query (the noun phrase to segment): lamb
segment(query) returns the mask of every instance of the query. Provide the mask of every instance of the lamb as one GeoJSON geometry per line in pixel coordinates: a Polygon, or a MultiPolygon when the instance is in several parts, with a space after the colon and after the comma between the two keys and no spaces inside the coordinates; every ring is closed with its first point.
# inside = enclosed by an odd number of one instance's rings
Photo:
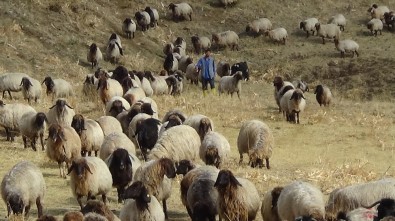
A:
{"type": "Polygon", "coordinates": [[[99,95],[104,105],[113,97],[116,96],[122,96],[123,94],[123,89],[119,82],[113,79],[105,78],[106,77],[99,79],[98,87],[99,93],[99,95]]]}
{"type": "Polygon", "coordinates": [[[6,133],[7,141],[14,141],[15,132],[20,131],[20,120],[23,115],[28,112],[35,112],[34,108],[28,105],[19,103],[10,104],[6,104],[2,101],[0,99],[0,126],[4,127],[6,133]]]}
{"type": "Polygon", "coordinates": [[[114,39],[112,40],[110,40],[107,46],[106,53],[107,60],[108,60],[113,64],[118,63],[120,58],[123,53],[122,49],[119,43],[114,39]]]}
{"type": "Polygon", "coordinates": [[[192,84],[198,85],[199,80],[198,79],[199,75],[199,71],[197,71],[196,66],[196,65],[192,63],[187,66],[186,73],[186,79],[191,81],[191,85],[192,84]]]}
{"type": "Polygon", "coordinates": [[[379,180],[365,183],[356,184],[338,189],[334,190],[330,195],[328,202],[325,208],[328,217],[334,217],[340,211],[347,213],[359,207],[363,206],[370,205],[384,198],[395,198],[395,190],[394,192],[395,179],[389,178],[379,180]]]}
{"type": "Polygon", "coordinates": [[[104,217],[109,221],[120,221],[120,219],[111,211],[109,207],[102,202],[98,200],[88,200],[86,204],[81,210],[82,213],[86,216],[90,213],[94,213],[98,215],[100,215],[104,217]]]}
{"type": "Polygon", "coordinates": [[[204,36],[199,37],[199,36],[196,35],[191,37],[191,41],[194,48],[196,54],[200,54],[201,52],[206,50],[210,48],[211,48],[211,42],[209,38],[204,36]]]}
{"type": "Polygon", "coordinates": [[[264,194],[264,198],[262,202],[261,210],[261,214],[264,221],[281,221],[278,214],[277,209],[277,202],[283,188],[284,187],[276,187],[274,188],[269,190],[264,194]]]}
{"type": "Polygon", "coordinates": [[[248,153],[249,157],[249,165],[254,168],[255,167],[263,167],[263,161],[265,158],[267,169],[270,169],[269,158],[271,157],[274,144],[274,140],[273,135],[268,125],[258,120],[251,120],[243,123],[243,125],[241,126],[237,140],[237,144],[240,156],[240,160],[239,162],[241,165],[243,158],[243,153],[248,153]]]}
{"type": "Polygon", "coordinates": [[[153,94],[158,95],[168,94],[168,89],[167,84],[165,80],[166,77],[160,76],[154,76],[152,72],[148,71],[144,73],[146,74],[145,75],[148,79],[153,90],[153,94]]]}
{"type": "Polygon", "coordinates": [[[342,31],[346,30],[344,28],[346,25],[346,19],[343,14],[337,14],[333,16],[329,19],[328,24],[335,24],[339,26],[341,31],[342,31]]]}
{"type": "Polygon", "coordinates": [[[107,166],[104,161],[99,158],[95,157],[84,157],[73,160],[70,168],[68,170],[68,175],[70,175],[70,186],[73,194],[76,198],[82,210],[83,206],[81,198],[85,195],[89,199],[94,196],[101,195],[103,201],[105,205],[106,201],[106,195],[111,191],[112,185],[112,177],[110,172],[107,166]]]}
{"type": "Polygon", "coordinates": [[[91,119],[85,118],[80,114],[78,114],[73,117],[73,120],[71,126],[75,129],[81,140],[81,155],[85,157],[87,152],[89,157],[90,156],[93,150],[95,152],[95,156],[97,156],[99,150],[104,140],[104,134],[98,122],[95,121],[91,119]]]}
{"type": "Polygon", "coordinates": [[[164,71],[165,69],[168,73],[172,73],[177,70],[178,70],[178,60],[175,55],[176,54],[168,54],[166,57],[164,62],[163,65],[164,71]]]}
{"type": "Polygon", "coordinates": [[[374,18],[379,19],[383,19],[384,17],[384,13],[389,12],[390,12],[389,8],[386,6],[378,6],[377,4],[373,4],[368,10],[371,14],[371,18],[374,19],[374,18]]]}
{"type": "Polygon", "coordinates": [[[31,100],[34,100],[37,104],[38,99],[40,99],[41,95],[41,85],[39,81],[33,78],[29,77],[23,77],[20,83],[20,86],[22,86],[22,93],[24,97],[25,100],[28,100],[28,103],[31,104],[31,100]]]}
{"type": "Polygon", "coordinates": [[[122,28],[123,32],[127,33],[126,34],[126,36],[129,40],[130,39],[135,37],[136,28],[136,24],[131,18],[127,18],[123,21],[122,28]]]}
{"type": "Polygon", "coordinates": [[[313,36],[314,36],[314,34],[317,30],[315,26],[315,24],[319,23],[318,19],[316,18],[309,18],[301,22],[300,23],[300,29],[303,29],[306,33],[306,38],[308,38],[310,34],[311,31],[313,36]]]}
{"type": "Polygon", "coordinates": [[[380,19],[372,18],[374,19],[372,19],[367,23],[367,27],[371,32],[371,34],[377,37],[377,33],[380,32],[380,35],[382,35],[383,23],[380,19]]]}
{"type": "Polygon", "coordinates": [[[165,221],[165,215],[157,198],[149,193],[149,189],[140,181],[135,181],[125,192],[125,198],[129,198],[134,199],[127,202],[121,210],[120,215],[121,220],[130,221],[152,221],[150,220],[165,221]]]}
{"type": "Polygon", "coordinates": [[[87,61],[91,63],[92,70],[94,67],[98,67],[99,61],[100,61],[104,58],[103,57],[102,53],[99,47],[94,43],[92,43],[89,48],[89,50],[87,54],[87,61]]]}
{"type": "Polygon", "coordinates": [[[130,104],[123,97],[117,96],[113,96],[106,104],[106,115],[115,117],[120,113],[125,110],[127,110],[130,108],[130,104]]]}
{"type": "Polygon", "coordinates": [[[3,100],[5,96],[5,92],[8,92],[11,100],[12,98],[11,92],[18,92],[22,90],[21,86],[20,84],[23,77],[28,77],[28,75],[24,73],[6,73],[0,76],[0,91],[3,91],[3,100]]]}
{"type": "Polygon", "coordinates": [[[147,160],[147,152],[153,148],[157,141],[159,136],[159,131],[161,127],[161,122],[158,120],[154,118],[147,118],[149,119],[142,120],[138,122],[137,123],[136,127],[135,136],[137,136],[137,142],[144,158],[144,160],[147,160]]]}
{"type": "Polygon", "coordinates": [[[58,124],[51,124],[48,130],[48,137],[46,145],[47,146],[46,153],[49,159],[57,162],[59,167],[61,177],[66,179],[66,167],[69,168],[69,164],[74,160],[81,157],[81,141],[77,133],[72,127],[68,126],[62,126],[58,124]]]}
{"type": "Polygon", "coordinates": [[[255,36],[253,37],[258,37],[259,35],[268,33],[272,28],[272,24],[270,20],[266,18],[260,18],[255,20],[254,20],[247,25],[245,30],[247,33],[251,33],[255,36]]]}
{"type": "Polygon", "coordinates": [[[172,16],[173,20],[178,22],[179,21],[183,19],[189,19],[189,21],[192,21],[192,17],[193,11],[192,7],[187,3],[183,2],[178,4],[170,3],[168,7],[172,12],[172,16]]]}
{"type": "Polygon", "coordinates": [[[135,13],[135,18],[137,22],[137,23],[141,28],[141,29],[143,32],[148,30],[150,26],[151,22],[151,19],[149,13],[145,11],[139,11],[135,13]]]}
{"type": "Polygon", "coordinates": [[[261,201],[259,197],[259,193],[253,183],[246,179],[240,178],[236,178],[230,170],[221,170],[218,175],[217,179],[214,186],[218,191],[218,198],[217,207],[221,218],[229,221],[236,220],[245,221],[250,220],[254,220],[259,209],[261,204],[261,201]]]}
{"type": "Polygon", "coordinates": [[[11,213],[16,215],[20,214],[28,216],[29,211],[32,204],[36,203],[38,212],[38,217],[41,217],[43,214],[43,206],[44,198],[46,190],[46,186],[44,178],[42,173],[38,167],[34,164],[29,161],[21,161],[12,167],[8,173],[4,175],[1,185],[1,195],[4,202],[7,207],[7,218],[11,219],[10,218],[11,213]]]}
{"type": "Polygon", "coordinates": [[[136,154],[135,146],[131,140],[123,133],[115,132],[113,132],[105,137],[105,138],[100,149],[100,158],[103,160],[107,159],[116,149],[120,147],[126,149],[128,152],[132,154],[136,154]]]}
{"type": "MultiPolygon", "coordinates": [[[[46,87],[46,93],[48,97],[51,93],[52,95],[52,101],[56,98],[67,98],[74,95],[74,91],[73,88],[70,83],[63,79],[52,79],[51,77],[47,76],[43,81],[42,83],[45,83],[46,87]]],[[[89,80],[91,84],[95,84],[97,79],[96,79],[92,76],[90,76],[89,80]]],[[[88,77],[87,78],[85,82],[87,81],[88,77]]]]}
{"type": "Polygon", "coordinates": [[[196,179],[191,185],[187,193],[187,197],[189,208],[190,206],[191,218],[193,220],[204,220],[215,221],[215,218],[218,213],[216,204],[218,199],[218,193],[214,186],[215,181],[208,179],[196,179]]]}
{"type": "Polygon", "coordinates": [[[149,7],[146,7],[145,10],[150,16],[150,23],[151,27],[155,27],[158,26],[159,16],[159,14],[157,10],[153,8],[149,7]]]}
{"type": "Polygon", "coordinates": [[[302,80],[298,79],[294,81],[293,80],[292,84],[295,88],[299,88],[301,90],[305,93],[307,91],[308,93],[309,89],[307,82],[306,82],[302,80]]]}
{"type": "Polygon", "coordinates": [[[330,90],[327,86],[323,85],[317,85],[315,90],[314,93],[315,95],[316,93],[316,99],[320,106],[325,105],[323,106],[327,106],[331,103],[332,99],[332,94],[330,90]]]}
{"type": "Polygon", "coordinates": [[[316,23],[315,26],[317,31],[317,35],[321,37],[324,45],[325,43],[325,38],[331,38],[339,40],[341,32],[339,26],[338,26],[335,24],[325,24],[321,25],[320,23],[316,23]]]}
{"type": "Polygon", "coordinates": [[[356,209],[351,211],[347,213],[347,214],[343,212],[339,212],[336,218],[336,220],[343,221],[367,221],[382,220],[382,218],[378,219],[377,216],[377,211],[374,209],[358,208],[356,209]]]}
{"type": "Polygon", "coordinates": [[[299,89],[291,89],[286,92],[282,97],[280,101],[280,105],[283,112],[286,117],[287,121],[289,121],[295,123],[300,123],[300,116],[299,118],[300,112],[304,111],[306,104],[305,98],[303,94],[303,91],[299,89]]]}
{"type": "Polygon", "coordinates": [[[184,121],[183,125],[188,125],[195,129],[197,133],[198,133],[201,140],[202,141],[203,140],[205,135],[210,131],[214,131],[214,124],[212,120],[206,116],[201,114],[198,114],[190,116],[184,121]]]}
{"type": "Polygon", "coordinates": [[[341,57],[343,58],[345,57],[345,53],[351,52],[352,54],[352,56],[353,58],[355,53],[359,58],[359,52],[358,54],[359,47],[358,43],[357,43],[354,41],[349,39],[338,41],[340,40],[335,39],[335,45],[337,49],[337,50],[341,52],[341,57]]]}
{"type": "Polygon", "coordinates": [[[19,122],[20,127],[20,131],[23,139],[24,144],[24,148],[27,148],[27,140],[28,138],[31,142],[31,146],[34,151],[36,151],[36,142],[38,137],[40,138],[40,142],[42,147],[43,152],[45,150],[44,145],[43,136],[44,138],[44,133],[46,130],[47,125],[47,121],[48,121],[46,116],[45,113],[41,112],[37,113],[36,111],[29,111],[22,115],[19,122]]]}
{"type": "Polygon", "coordinates": [[[221,134],[213,131],[210,131],[205,135],[200,147],[199,153],[200,157],[206,165],[213,165],[218,168],[220,168],[230,155],[230,145],[226,138],[221,134]]]}
{"type": "Polygon", "coordinates": [[[324,221],[325,219],[325,206],[322,192],[318,188],[308,183],[300,181],[295,181],[283,187],[277,202],[277,208],[279,216],[281,220],[294,220],[300,217],[307,217],[311,220],[324,221]]]}
{"type": "Polygon", "coordinates": [[[288,81],[284,81],[281,76],[276,76],[273,81],[274,89],[274,94],[275,100],[279,108],[279,112],[281,113],[282,112],[280,104],[280,100],[281,98],[287,91],[295,88],[293,84],[292,83],[288,81]]]}
{"type": "Polygon", "coordinates": [[[229,6],[227,5],[232,6],[236,4],[238,0],[218,0],[221,5],[226,9],[226,7],[229,6]]]}
{"type": "Polygon", "coordinates": [[[112,133],[122,133],[122,128],[120,122],[115,118],[111,116],[102,116],[96,120],[99,124],[102,130],[105,137],[112,133]]]}
{"type": "Polygon", "coordinates": [[[164,214],[165,214],[165,219],[168,219],[167,211],[167,207],[166,200],[170,197],[172,188],[171,179],[175,178],[176,175],[173,161],[168,158],[159,158],[161,159],[151,160],[142,165],[136,172],[135,179],[142,182],[148,190],[148,192],[158,199],[158,201],[162,201],[164,214]]]}
{"type": "Polygon", "coordinates": [[[240,100],[241,100],[240,96],[241,86],[241,80],[243,79],[242,72],[240,71],[236,72],[233,76],[225,76],[221,78],[219,83],[218,88],[219,95],[226,92],[231,95],[232,98],[234,92],[236,92],[239,99],[240,100]]]}
{"type": "Polygon", "coordinates": [[[212,34],[212,42],[215,43],[218,48],[221,47],[229,47],[233,50],[239,50],[238,43],[239,45],[239,36],[233,31],[224,31],[226,32],[216,33],[212,34]]]}
{"type": "Polygon", "coordinates": [[[268,33],[269,38],[276,42],[277,42],[278,45],[282,41],[285,46],[288,37],[287,30],[284,28],[275,28],[277,29],[270,30],[268,33]]]}
{"type": "Polygon", "coordinates": [[[63,126],[71,126],[71,123],[75,113],[73,109],[67,102],[65,99],[58,99],[55,104],[51,107],[50,107],[48,112],[47,115],[48,123],[49,125],[55,123],[59,124],[63,126]]]}

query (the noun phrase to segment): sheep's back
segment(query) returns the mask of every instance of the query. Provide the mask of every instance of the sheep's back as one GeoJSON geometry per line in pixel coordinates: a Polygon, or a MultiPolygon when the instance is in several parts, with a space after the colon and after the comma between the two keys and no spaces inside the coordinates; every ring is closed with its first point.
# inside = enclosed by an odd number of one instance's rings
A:
{"type": "Polygon", "coordinates": [[[29,77],[27,74],[23,73],[6,73],[0,76],[0,90],[3,91],[8,90],[16,92],[23,90],[20,84],[22,80],[23,77],[29,77]]]}
{"type": "Polygon", "coordinates": [[[104,160],[113,152],[118,148],[120,147],[126,149],[129,153],[136,154],[135,146],[133,143],[124,133],[120,132],[114,132],[105,137],[100,150],[100,157],[103,161],[104,160]]]}
{"type": "Polygon", "coordinates": [[[7,104],[4,106],[0,108],[0,125],[11,128],[13,130],[19,131],[20,127],[20,121],[23,115],[24,114],[28,112],[36,112],[34,108],[29,105],[24,104],[20,103],[16,103],[12,104],[7,104]]]}
{"type": "Polygon", "coordinates": [[[205,136],[202,142],[199,153],[201,159],[204,161],[205,157],[205,151],[206,151],[208,147],[214,147],[218,150],[218,154],[220,157],[222,162],[227,160],[230,154],[230,145],[227,139],[221,134],[217,132],[211,131],[210,130],[205,136]]]}
{"type": "Polygon", "coordinates": [[[183,124],[186,125],[188,125],[193,128],[198,132],[199,132],[199,129],[201,121],[204,118],[208,118],[210,120],[212,131],[214,131],[214,124],[212,120],[206,116],[201,114],[195,114],[197,115],[192,115],[186,118],[186,119],[183,124]]]}
{"type": "Polygon", "coordinates": [[[97,119],[97,120],[104,134],[104,136],[107,136],[112,133],[122,133],[122,128],[120,122],[115,118],[111,116],[103,116],[97,119]]]}
{"type": "Polygon", "coordinates": [[[272,136],[269,127],[264,123],[258,120],[253,120],[244,122],[239,132],[237,143],[239,153],[248,153],[248,150],[254,148],[262,148],[265,150],[267,149],[268,154],[271,153],[272,146],[272,136]]]}

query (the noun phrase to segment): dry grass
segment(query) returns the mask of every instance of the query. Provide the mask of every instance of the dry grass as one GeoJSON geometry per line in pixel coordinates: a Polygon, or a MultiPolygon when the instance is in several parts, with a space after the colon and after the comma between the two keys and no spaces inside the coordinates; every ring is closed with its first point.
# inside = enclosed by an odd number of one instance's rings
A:
{"type": "MultiPolygon", "coordinates": [[[[130,69],[159,71],[163,63],[162,45],[177,36],[183,36],[189,43],[189,36],[195,33],[208,36],[212,33],[230,29],[242,34],[247,22],[257,17],[265,16],[271,19],[275,27],[283,26],[289,30],[290,38],[288,46],[276,46],[263,36],[255,39],[241,34],[241,48],[239,52],[224,51],[214,52],[215,59],[232,61],[247,60],[253,73],[252,80],[242,84],[242,101],[226,96],[208,96],[203,98],[200,89],[187,83],[184,93],[178,97],[162,96],[153,98],[158,102],[160,118],[170,109],[178,108],[190,115],[200,113],[212,118],[218,131],[228,137],[232,150],[230,161],[224,165],[240,176],[253,180],[262,195],[268,188],[286,184],[297,178],[315,183],[326,195],[335,188],[394,175],[395,121],[393,98],[395,94],[394,75],[393,33],[384,31],[383,35],[376,38],[367,35],[364,23],[369,19],[365,11],[371,2],[364,0],[354,4],[336,0],[322,2],[317,0],[295,1],[284,0],[271,2],[257,0],[241,1],[236,7],[225,9],[211,6],[214,0],[199,1],[191,0],[195,13],[192,22],[174,23],[167,18],[168,12],[161,1],[153,0],[143,1],[107,0],[89,1],[22,0],[0,2],[0,29],[0,73],[11,71],[25,72],[39,79],[49,75],[69,79],[80,92],[85,75],[92,72],[85,58],[89,43],[96,42],[105,52],[105,44],[111,32],[121,33],[120,23],[127,16],[146,5],[158,8],[163,18],[158,28],[145,33],[137,32],[134,40],[121,39],[126,53],[121,63],[130,69]],[[288,124],[278,112],[273,97],[272,79],[277,75],[290,79],[301,77],[311,83],[312,87],[322,82],[334,89],[335,101],[330,108],[320,108],[311,92],[307,94],[307,110],[301,114],[301,125],[288,124]],[[272,128],[276,143],[271,163],[273,169],[251,169],[245,164],[238,166],[239,155],[236,144],[237,135],[242,122],[250,119],[259,119],[265,122],[272,128]],[[322,45],[317,37],[306,39],[298,28],[298,24],[303,18],[315,16],[324,21],[336,13],[343,13],[350,21],[343,36],[355,39],[361,45],[361,57],[354,59],[347,58],[342,61],[332,42],[322,45]]],[[[47,194],[45,200],[45,213],[61,217],[66,211],[78,209],[78,205],[69,188],[69,180],[60,179],[57,165],[47,159],[44,153],[23,149],[22,141],[19,136],[14,144],[6,142],[2,131],[0,178],[16,163],[23,159],[31,160],[42,168],[47,184],[47,194]]],[[[94,119],[102,114],[101,103],[76,97],[69,101],[76,111],[94,119]]],[[[174,190],[168,205],[171,220],[188,220],[188,216],[179,199],[179,178],[174,183],[174,190]]],[[[37,110],[46,112],[51,103],[50,98],[43,98],[40,104],[33,105],[37,110]]],[[[122,206],[116,203],[116,192],[114,189],[110,195],[110,207],[118,212],[122,206]]],[[[6,206],[1,202],[0,216],[6,215],[6,206]]],[[[103,61],[100,66],[111,69],[116,67],[103,61]]],[[[378,1],[391,7],[395,7],[393,1],[378,1]]],[[[16,94],[17,102],[23,102],[20,94],[16,94]]],[[[33,206],[31,218],[36,216],[36,208],[33,206]]]]}

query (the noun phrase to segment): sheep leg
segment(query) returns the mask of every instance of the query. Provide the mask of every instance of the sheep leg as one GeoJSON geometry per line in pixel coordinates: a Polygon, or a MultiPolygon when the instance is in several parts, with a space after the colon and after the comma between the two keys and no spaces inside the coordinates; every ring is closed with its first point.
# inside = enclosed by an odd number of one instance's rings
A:
{"type": "Polygon", "coordinates": [[[36,151],[37,151],[36,146],[36,138],[32,138],[34,139],[31,139],[31,145],[33,150],[36,151]]]}
{"type": "Polygon", "coordinates": [[[27,138],[24,136],[22,136],[23,141],[24,145],[25,150],[27,147],[27,138]]]}
{"type": "Polygon", "coordinates": [[[40,197],[36,199],[36,203],[38,212],[38,217],[41,217],[43,214],[43,206],[41,202],[41,198],[40,197]]]}
{"type": "Polygon", "coordinates": [[[107,199],[106,194],[102,194],[102,199],[104,204],[106,204],[107,199]]]}
{"type": "Polygon", "coordinates": [[[359,54],[356,50],[355,52],[357,56],[358,58],[359,56],[359,54]]]}
{"type": "Polygon", "coordinates": [[[13,99],[11,94],[9,89],[8,91],[7,89],[7,91],[9,95],[11,100],[13,99]]]}
{"type": "Polygon", "coordinates": [[[118,187],[117,189],[118,199],[118,203],[122,203],[123,199],[124,189],[124,187],[118,187]]]}
{"type": "Polygon", "coordinates": [[[240,101],[241,101],[240,95],[239,91],[237,91],[237,95],[240,101]]]}
{"type": "Polygon", "coordinates": [[[88,152],[88,156],[91,156],[91,151],[86,151],[88,152]]]}
{"type": "Polygon", "coordinates": [[[11,208],[10,204],[8,202],[7,205],[7,218],[10,217],[12,209],[11,208]]]}
{"type": "Polygon", "coordinates": [[[297,122],[297,124],[300,124],[299,117],[299,112],[296,112],[297,122]]]}
{"type": "Polygon", "coordinates": [[[345,56],[343,50],[341,53],[341,58],[345,58],[343,57],[345,56]]]}
{"type": "Polygon", "coordinates": [[[82,195],[77,195],[77,201],[82,211],[83,206],[82,203],[82,195]]]}
{"type": "Polygon", "coordinates": [[[189,14],[190,21],[192,21],[192,14],[189,14]]]}
{"type": "Polygon", "coordinates": [[[270,169],[269,158],[264,159],[266,160],[266,165],[267,169],[270,169]]]}
{"type": "Polygon", "coordinates": [[[98,152],[98,150],[95,151],[95,155],[97,158],[98,152]]]}
{"type": "Polygon", "coordinates": [[[243,160],[243,156],[241,152],[240,155],[239,165],[240,164],[242,164],[243,160]]]}
{"type": "Polygon", "coordinates": [[[379,30],[380,34],[381,36],[382,34],[382,30],[379,30]]]}
{"type": "Polygon", "coordinates": [[[29,205],[28,204],[25,208],[25,215],[24,213],[25,217],[29,217],[28,216],[30,209],[31,206],[29,205]]]}
{"type": "Polygon", "coordinates": [[[306,38],[310,37],[309,36],[309,31],[306,31],[306,38]]]}
{"type": "Polygon", "coordinates": [[[163,210],[165,215],[165,219],[168,220],[167,208],[166,201],[167,200],[164,200],[162,201],[163,205],[163,210]]]}
{"type": "Polygon", "coordinates": [[[323,44],[325,44],[325,38],[323,37],[322,36],[323,44]]]}
{"type": "Polygon", "coordinates": [[[42,147],[42,151],[44,151],[45,150],[44,145],[43,135],[44,136],[43,134],[40,134],[40,142],[42,147]]]}
{"type": "Polygon", "coordinates": [[[6,141],[10,141],[10,137],[11,137],[10,133],[10,129],[7,127],[5,127],[6,137],[7,137],[6,141]]]}

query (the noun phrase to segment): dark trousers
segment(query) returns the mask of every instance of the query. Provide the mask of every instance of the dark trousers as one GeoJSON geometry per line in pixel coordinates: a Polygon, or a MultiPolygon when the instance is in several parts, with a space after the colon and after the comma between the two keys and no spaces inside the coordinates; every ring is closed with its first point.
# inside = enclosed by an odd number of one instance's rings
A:
{"type": "Polygon", "coordinates": [[[202,88],[203,90],[207,90],[208,89],[207,85],[208,86],[209,83],[211,88],[211,89],[215,88],[214,82],[214,78],[210,79],[208,79],[202,78],[202,88]]]}

